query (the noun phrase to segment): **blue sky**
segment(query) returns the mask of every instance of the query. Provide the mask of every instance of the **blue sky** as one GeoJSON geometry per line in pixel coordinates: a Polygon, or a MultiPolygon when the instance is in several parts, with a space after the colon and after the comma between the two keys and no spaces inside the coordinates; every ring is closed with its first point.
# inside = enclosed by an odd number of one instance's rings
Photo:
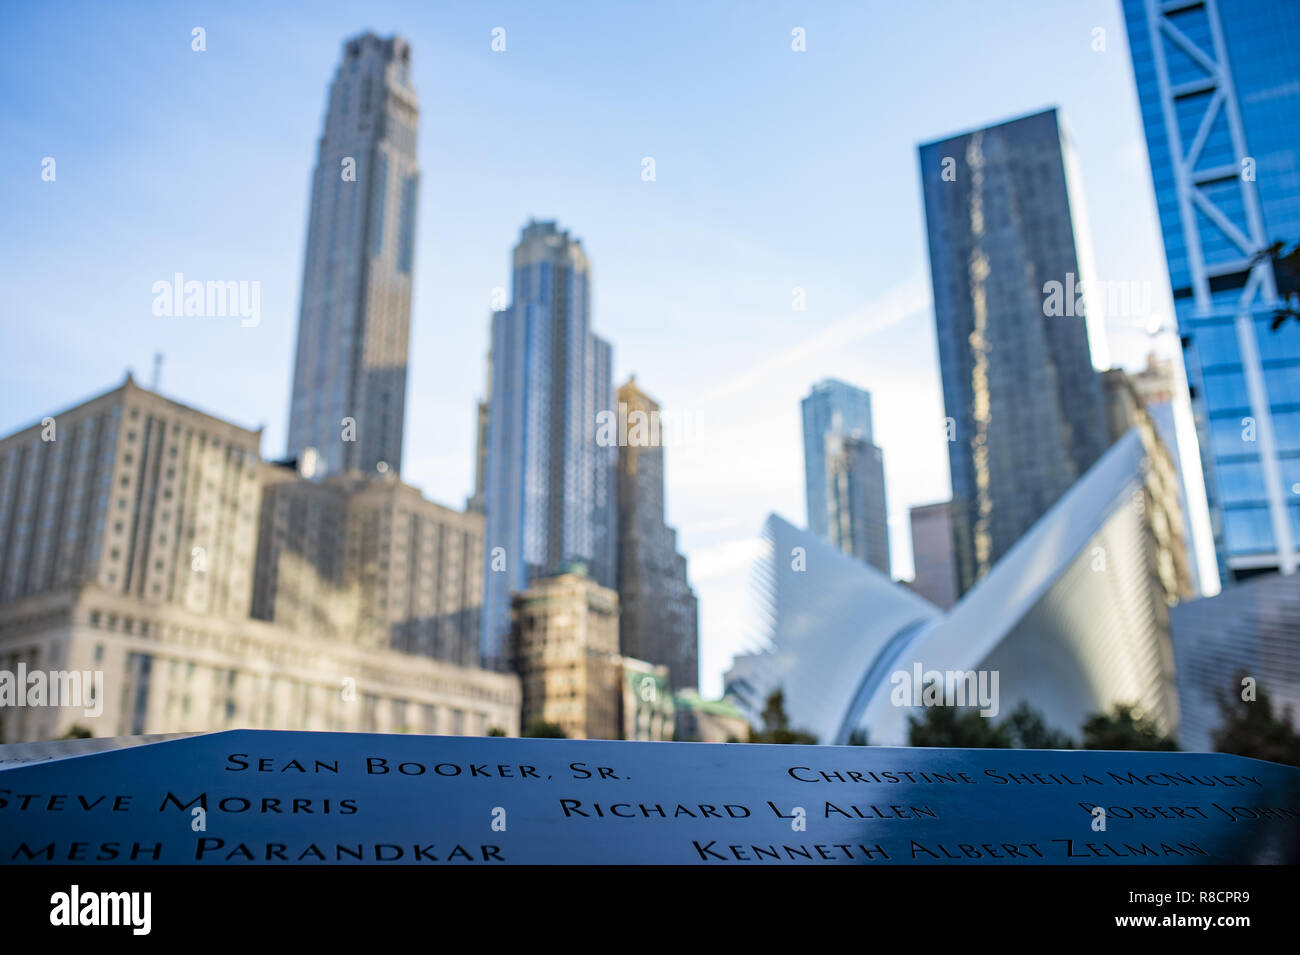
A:
{"type": "MultiPolygon", "coordinates": [[[[582,238],[593,263],[593,327],[614,343],[618,381],[630,374],[669,411],[692,414],[694,440],[668,450],[668,505],[701,598],[702,689],[715,693],[732,654],[743,646],[749,563],[766,513],[805,520],[798,401],[817,378],[836,376],[872,391],[877,437],[885,452],[895,576],[911,577],[906,507],[949,495],[916,144],[1056,104],[1075,139],[1100,278],[1153,283],[1157,311],[1172,314],[1124,31],[1116,0],[930,0],[924,3],[584,3],[344,4],[10,3],[0,12],[0,166],[5,224],[0,230],[0,434],[115,385],[129,366],[147,384],[155,351],[165,353],[162,393],[264,432],[263,455],[283,453],[309,190],[328,87],[345,38],[368,29],[409,39],[420,106],[421,183],[403,478],[455,507],[471,492],[474,404],[482,392],[491,290],[508,284],[509,251],[528,217],[553,218],[582,238]],[[248,329],[234,319],[154,317],[151,285],[178,272],[197,280],[259,280],[262,322],[248,329]],[[42,158],[56,158],[57,180],[41,181],[42,158]],[[193,27],[205,28],[207,51],[190,50],[193,27]],[[792,28],[805,29],[807,52],[791,51],[792,28]],[[490,50],[493,27],[506,29],[506,51],[490,50]],[[807,311],[791,309],[793,287],[806,289],[807,311]],[[657,180],[642,181],[642,158],[655,158],[657,180]]],[[[1131,323],[1108,328],[1113,362],[1136,366],[1151,344],[1131,323]]]]}

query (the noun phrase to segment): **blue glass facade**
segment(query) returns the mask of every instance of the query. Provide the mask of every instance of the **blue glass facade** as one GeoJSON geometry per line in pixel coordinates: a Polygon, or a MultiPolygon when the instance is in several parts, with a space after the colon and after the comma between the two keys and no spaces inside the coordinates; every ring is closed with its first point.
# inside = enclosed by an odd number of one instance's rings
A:
{"type": "Polygon", "coordinates": [[[1076,307],[1072,291],[1066,309],[1051,308],[1047,294],[1052,285],[1069,290],[1084,285],[1074,231],[1069,146],[1054,109],[919,146],[938,348],[946,414],[952,420],[949,447],[954,551],[959,593],[967,592],[1102,455],[1109,437],[1099,376],[1094,372],[1086,315],[1076,307]]]}
{"type": "Polygon", "coordinates": [[[1291,563],[1300,532],[1300,331],[1294,322],[1271,330],[1277,278],[1269,264],[1256,262],[1254,254],[1273,242],[1300,243],[1300,5],[1293,0],[1211,0],[1168,7],[1146,0],[1122,0],[1200,447],[1221,578],[1226,581],[1291,563]]]}
{"type": "Polygon", "coordinates": [[[485,665],[504,666],[510,629],[510,596],[569,562],[585,563],[592,578],[603,586],[616,587],[617,555],[617,446],[599,446],[595,440],[598,413],[615,410],[611,346],[590,331],[588,261],[580,244],[550,222],[529,222],[515,248],[511,307],[493,315],[485,493],[486,524],[482,648],[485,665]]]}
{"type": "Polygon", "coordinates": [[[806,499],[809,530],[824,540],[890,574],[883,465],[880,449],[872,443],[871,397],[868,392],[832,378],[816,383],[808,396],[801,401],[804,448],[806,499]]]}

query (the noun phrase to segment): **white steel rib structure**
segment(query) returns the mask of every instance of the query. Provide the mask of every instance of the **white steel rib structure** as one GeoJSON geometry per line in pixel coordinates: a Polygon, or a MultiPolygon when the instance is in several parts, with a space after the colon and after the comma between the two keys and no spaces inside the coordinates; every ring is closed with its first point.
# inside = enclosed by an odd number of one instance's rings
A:
{"type": "Polygon", "coordinates": [[[739,657],[727,677],[727,690],[756,715],[770,690],[782,687],[792,725],[815,733],[821,742],[845,744],[854,730],[865,729],[872,744],[907,744],[908,718],[919,711],[891,704],[891,674],[921,666],[924,671],[997,671],[1000,714],[1026,700],[1054,727],[1075,736],[1086,717],[1117,702],[1134,703],[1168,735],[1176,732],[1179,719],[1169,627],[1169,607],[1188,592],[1181,546],[1181,517],[1167,455],[1151,435],[1136,427],[1120,438],[947,615],[916,594],[774,515],[765,524],[766,553],[758,562],[755,577],[765,615],[763,652],[739,657]]]}

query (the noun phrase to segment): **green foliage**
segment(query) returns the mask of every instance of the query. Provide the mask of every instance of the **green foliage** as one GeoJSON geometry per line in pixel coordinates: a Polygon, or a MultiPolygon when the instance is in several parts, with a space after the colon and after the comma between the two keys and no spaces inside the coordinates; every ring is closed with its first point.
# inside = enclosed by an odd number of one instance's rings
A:
{"type": "Polygon", "coordinates": [[[487,730],[487,736],[492,737],[506,737],[506,731],[498,727],[494,726],[487,730]]]}
{"type": "Polygon", "coordinates": [[[789,725],[789,719],[785,710],[783,689],[778,688],[768,696],[761,714],[764,722],[764,730],[760,732],[751,731],[749,742],[756,743],[795,744],[817,744],[816,735],[800,730],[792,730],[789,725]]]}
{"type": "Polygon", "coordinates": [[[560,725],[537,718],[530,722],[523,736],[529,738],[549,738],[564,739],[568,737],[560,725]]]}
{"type": "Polygon", "coordinates": [[[953,707],[943,706],[927,707],[922,717],[909,717],[909,745],[917,746],[972,748],[1072,749],[1075,743],[1069,736],[1051,728],[1040,713],[1023,701],[1000,722],[981,715],[978,707],[953,707]]]}
{"type": "Polygon", "coordinates": [[[1179,749],[1175,741],[1160,734],[1154,722],[1149,718],[1138,714],[1134,705],[1121,703],[1114,705],[1109,713],[1094,714],[1083,725],[1083,748],[1097,750],[1173,751],[1179,749]]]}
{"type": "Polygon", "coordinates": [[[59,739],[64,740],[93,738],[94,734],[88,729],[79,725],[72,725],[59,739]]]}
{"type": "Polygon", "coordinates": [[[926,706],[923,717],[908,716],[909,745],[922,747],[983,748],[1011,748],[1012,736],[1004,726],[995,723],[992,719],[981,716],[978,708],[972,707],[926,706]]]}
{"type": "Polygon", "coordinates": [[[1220,693],[1218,702],[1223,721],[1212,737],[1216,751],[1261,759],[1300,767],[1300,734],[1295,730],[1292,709],[1288,706],[1279,713],[1275,713],[1272,702],[1262,685],[1257,686],[1254,701],[1241,700],[1239,692],[1244,675],[1239,675],[1230,693],[1220,693]]]}
{"type": "Polygon", "coordinates": [[[1010,735],[1013,747],[1028,749],[1074,749],[1074,741],[1067,735],[1051,728],[1040,713],[1030,707],[1027,701],[1022,701],[1004,720],[1002,725],[1010,735]]]}

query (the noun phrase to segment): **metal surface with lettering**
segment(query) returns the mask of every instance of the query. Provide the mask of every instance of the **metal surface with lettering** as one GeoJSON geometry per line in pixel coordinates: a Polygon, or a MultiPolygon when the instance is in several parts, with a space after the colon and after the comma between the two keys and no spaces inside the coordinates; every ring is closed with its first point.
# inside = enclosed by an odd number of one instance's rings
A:
{"type": "Polygon", "coordinates": [[[1223,864],[1300,862],[1300,769],[1227,755],[1074,751],[972,750],[580,741],[232,730],[41,762],[0,762],[0,864],[593,864],[1223,864]]]}

